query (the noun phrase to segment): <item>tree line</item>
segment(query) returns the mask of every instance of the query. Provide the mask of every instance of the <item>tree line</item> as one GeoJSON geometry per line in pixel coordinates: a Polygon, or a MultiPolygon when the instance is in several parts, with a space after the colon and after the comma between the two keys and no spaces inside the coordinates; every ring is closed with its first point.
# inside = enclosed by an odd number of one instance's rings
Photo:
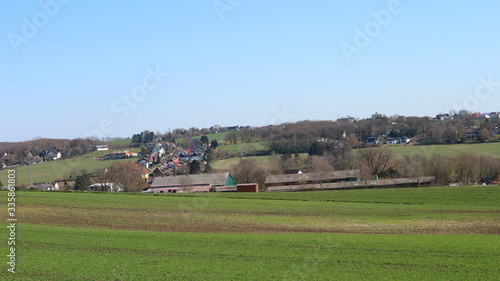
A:
{"type": "Polygon", "coordinates": [[[468,114],[462,113],[455,115],[453,119],[439,121],[428,117],[406,117],[398,116],[388,117],[384,116],[373,119],[360,120],[355,122],[335,121],[303,121],[272,126],[267,126],[230,132],[226,137],[226,142],[230,144],[264,141],[269,144],[269,150],[278,153],[303,153],[308,152],[316,146],[318,141],[329,142],[340,141],[355,148],[363,144],[368,137],[372,136],[381,137],[386,139],[390,138],[407,137],[419,144],[448,144],[463,143],[469,141],[478,141],[483,142],[491,140],[497,140],[500,123],[500,119],[487,119],[481,120],[473,118],[468,114]],[[467,130],[476,128],[474,134],[468,134],[467,130]]]}
{"type": "Polygon", "coordinates": [[[387,147],[375,146],[353,150],[346,149],[336,154],[326,153],[322,155],[276,154],[271,155],[266,165],[261,165],[253,158],[243,158],[231,168],[231,173],[237,182],[255,182],[263,185],[266,177],[270,175],[281,174],[288,172],[295,173],[299,171],[306,172],[322,172],[334,170],[360,170],[360,180],[364,181],[382,178],[416,178],[420,184],[420,179],[426,176],[434,176],[438,185],[461,182],[467,185],[483,183],[490,184],[500,173],[500,158],[481,155],[474,155],[463,153],[456,156],[427,155],[397,156],[387,147]]]}
{"type": "Polygon", "coordinates": [[[37,139],[35,140],[11,144],[3,148],[0,157],[7,153],[7,158],[3,160],[9,165],[16,165],[30,154],[32,156],[43,156],[43,152],[47,150],[53,150],[61,153],[65,159],[78,156],[91,152],[93,146],[99,143],[98,141],[91,139],[75,139],[71,140],[65,139],[37,139]]]}

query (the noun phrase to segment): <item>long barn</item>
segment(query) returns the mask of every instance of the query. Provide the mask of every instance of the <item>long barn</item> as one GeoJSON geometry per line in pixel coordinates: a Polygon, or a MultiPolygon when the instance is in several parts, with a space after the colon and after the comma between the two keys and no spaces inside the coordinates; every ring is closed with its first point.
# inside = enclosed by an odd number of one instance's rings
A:
{"type": "Polygon", "coordinates": [[[224,173],[202,174],[196,175],[184,175],[178,176],[156,177],[147,192],[162,193],[191,192],[208,192],[212,188],[216,188],[220,191],[232,190],[236,190],[236,183],[230,173],[224,173]]]}

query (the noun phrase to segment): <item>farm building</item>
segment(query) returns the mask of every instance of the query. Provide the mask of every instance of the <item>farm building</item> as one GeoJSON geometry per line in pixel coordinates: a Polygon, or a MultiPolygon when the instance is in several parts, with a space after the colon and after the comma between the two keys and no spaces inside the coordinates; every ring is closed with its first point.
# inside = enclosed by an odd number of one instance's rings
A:
{"type": "Polygon", "coordinates": [[[268,176],[265,184],[267,192],[294,191],[307,191],[322,190],[345,189],[368,188],[393,187],[397,187],[426,185],[436,181],[435,177],[406,178],[375,180],[371,180],[359,181],[359,170],[347,170],[345,171],[335,171],[319,173],[301,174],[288,175],[268,176]]]}
{"type": "Polygon", "coordinates": [[[105,158],[106,160],[121,159],[131,158],[137,156],[133,151],[116,151],[114,152],[113,152],[106,154],[105,158]]]}
{"type": "Polygon", "coordinates": [[[192,175],[187,175],[164,177],[159,177],[155,178],[148,191],[156,193],[164,193],[187,192],[208,192],[212,188],[216,188],[222,191],[235,190],[236,188],[236,183],[228,171],[225,173],[192,175]]]}
{"type": "Polygon", "coordinates": [[[94,146],[94,151],[107,151],[109,149],[107,145],[98,145],[94,146]]]}
{"type": "Polygon", "coordinates": [[[257,183],[249,183],[245,184],[237,184],[237,192],[259,192],[259,184],[257,183]]]}
{"type": "Polygon", "coordinates": [[[90,185],[88,188],[93,191],[100,191],[107,190],[111,192],[123,192],[124,190],[123,186],[122,184],[112,183],[97,183],[90,185]]]}
{"type": "Polygon", "coordinates": [[[359,170],[346,170],[342,171],[333,171],[314,173],[287,174],[281,175],[272,175],[267,177],[265,183],[265,187],[268,189],[273,187],[288,186],[298,186],[308,184],[319,184],[341,182],[345,182],[358,181],[360,174],[359,170]]]}

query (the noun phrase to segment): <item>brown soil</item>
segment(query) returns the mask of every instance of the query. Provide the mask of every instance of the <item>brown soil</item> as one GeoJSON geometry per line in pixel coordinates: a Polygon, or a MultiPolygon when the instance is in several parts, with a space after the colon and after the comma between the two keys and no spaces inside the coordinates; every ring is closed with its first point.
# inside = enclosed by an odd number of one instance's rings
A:
{"type": "MultiPolygon", "coordinates": [[[[481,234],[500,235],[500,221],[474,219],[454,220],[427,219],[417,220],[401,220],[395,221],[389,220],[373,222],[369,220],[349,219],[342,218],[336,219],[314,220],[307,224],[281,222],[277,223],[263,222],[258,220],[259,215],[249,213],[246,218],[244,214],[212,213],[207,213],[195,210],[156,210],[152,211],[143,209],[136,210],[111,208],[81,208],[77,207],[39,205],[24,206],[19,214],[19,222],[42,225],[53,225],[73,227],[81,227],[146,231],[169,232],[218,233],[350,233],[377,234],[481,234]]],[[[276,213],[270,213],[274,216],[288,216],[276,213]]],[[[465,211],[464,213],[477,212],[475,211],[465,211]]],[[[496,211],[484,211],[485,213],[490,212],[496,213],[496,211]]],[[[456,211],[441,211],[445,212],[458,212],[456,211]]]]}

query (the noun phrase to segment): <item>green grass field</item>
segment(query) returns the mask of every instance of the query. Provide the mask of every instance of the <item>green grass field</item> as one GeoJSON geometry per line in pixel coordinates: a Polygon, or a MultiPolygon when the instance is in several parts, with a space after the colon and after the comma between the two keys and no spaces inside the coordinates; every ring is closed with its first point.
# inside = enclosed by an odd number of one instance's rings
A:
{"type": "Polygon", "coordinates": [[[113,145],[126,147],[127,146],[132,145],[132,139],[125,139],[121,140],[112,141],[106,142],[113,147],[113,145]]]}
{"type": "MultiPolygon", "coordinates": [[[[215,160],[212,164],[212,168],[218,171],[229,171],[233,165],[237,164],[242,158],[238,157],[232,157],[234,158],[215,160]]],[[[257,161],[257,163],[261,164],[261,165],[265,166],[269,164],[270,155],[267,155],[263,156],[253,156],[243,157],[246,159],[253,159],[257,161]]],[[[307,153],[302,153],[301,152],[300,157],[306,158],[308,155],[307,153]]]]}
{"type": "MultiPolygon", "coordinates": [[[[418,188],[328,191],[320,192],[243,194],[237,193],[155,195],[60,192],[17,192],[18,216],[16,255],[16,274],[6,273],[6,263],[0,275],[1,280],[497,280],[500,272],[500,186],[455,188],[418,188]]],[[[1,253],[9,254],[5,243],[1,253]]],[[[4,243],[7,235],[4,231],[2,236],[4,243]]]]}
{"type": "MultiPolygon", "coordinates": [[[[210,143],[213,140],[217,140],[219,143],[225,140],[225,138],[229,132],[222,132],[220,133],[208,134],[206,135],[208,138],[210,143]]],[[[190,140],[191,138],[192,137],[188,137],[186,138],[182,138],[176,139],[176,142],[184,143],[190,140]]],[[[203,136],[200,135],[200,136],[193,137],[193,139],[199,139],[203,136]]]]}
{"type": "MultiPolygon", "coordinates": [[[[233,157],[233,158],[217,160],[213,162],[212,167],[214,170],[221,171],[229,171],[233,165],[235,165],[243,158],[237,157],[233,157]]],[[[257,161],[260,164],[264,166],[267,165],[270,156],[251,156],[249,157],[243,157],[246,159],[253,159],[257,161]]]]}
{"type": "Polygon", "coordinates": [[[463,144],[445,145],[424,145],[426,146],[417,145],[401,146],[403,145],[394,146],[390,146],[390,149],[397,155],[417,155],[419,154],[427,156],[437,155],[450,156],[455,156],[461,153],[467,153],[476,155],[480,155],[500,157],[500,142],[494,142],[490,143],[463,144]]]}
{"type": "Polygon", "coordinates": [[[220,150],[227,152],[231,154],[238,154],[242,153],[245,154],[253,151],[254,152],[261,150],[265,150],[268,149],[267,144],[266,142],[257,142],[253,143],[246,143],[227,145],[221,145],[217,148],[220,150]]]}

